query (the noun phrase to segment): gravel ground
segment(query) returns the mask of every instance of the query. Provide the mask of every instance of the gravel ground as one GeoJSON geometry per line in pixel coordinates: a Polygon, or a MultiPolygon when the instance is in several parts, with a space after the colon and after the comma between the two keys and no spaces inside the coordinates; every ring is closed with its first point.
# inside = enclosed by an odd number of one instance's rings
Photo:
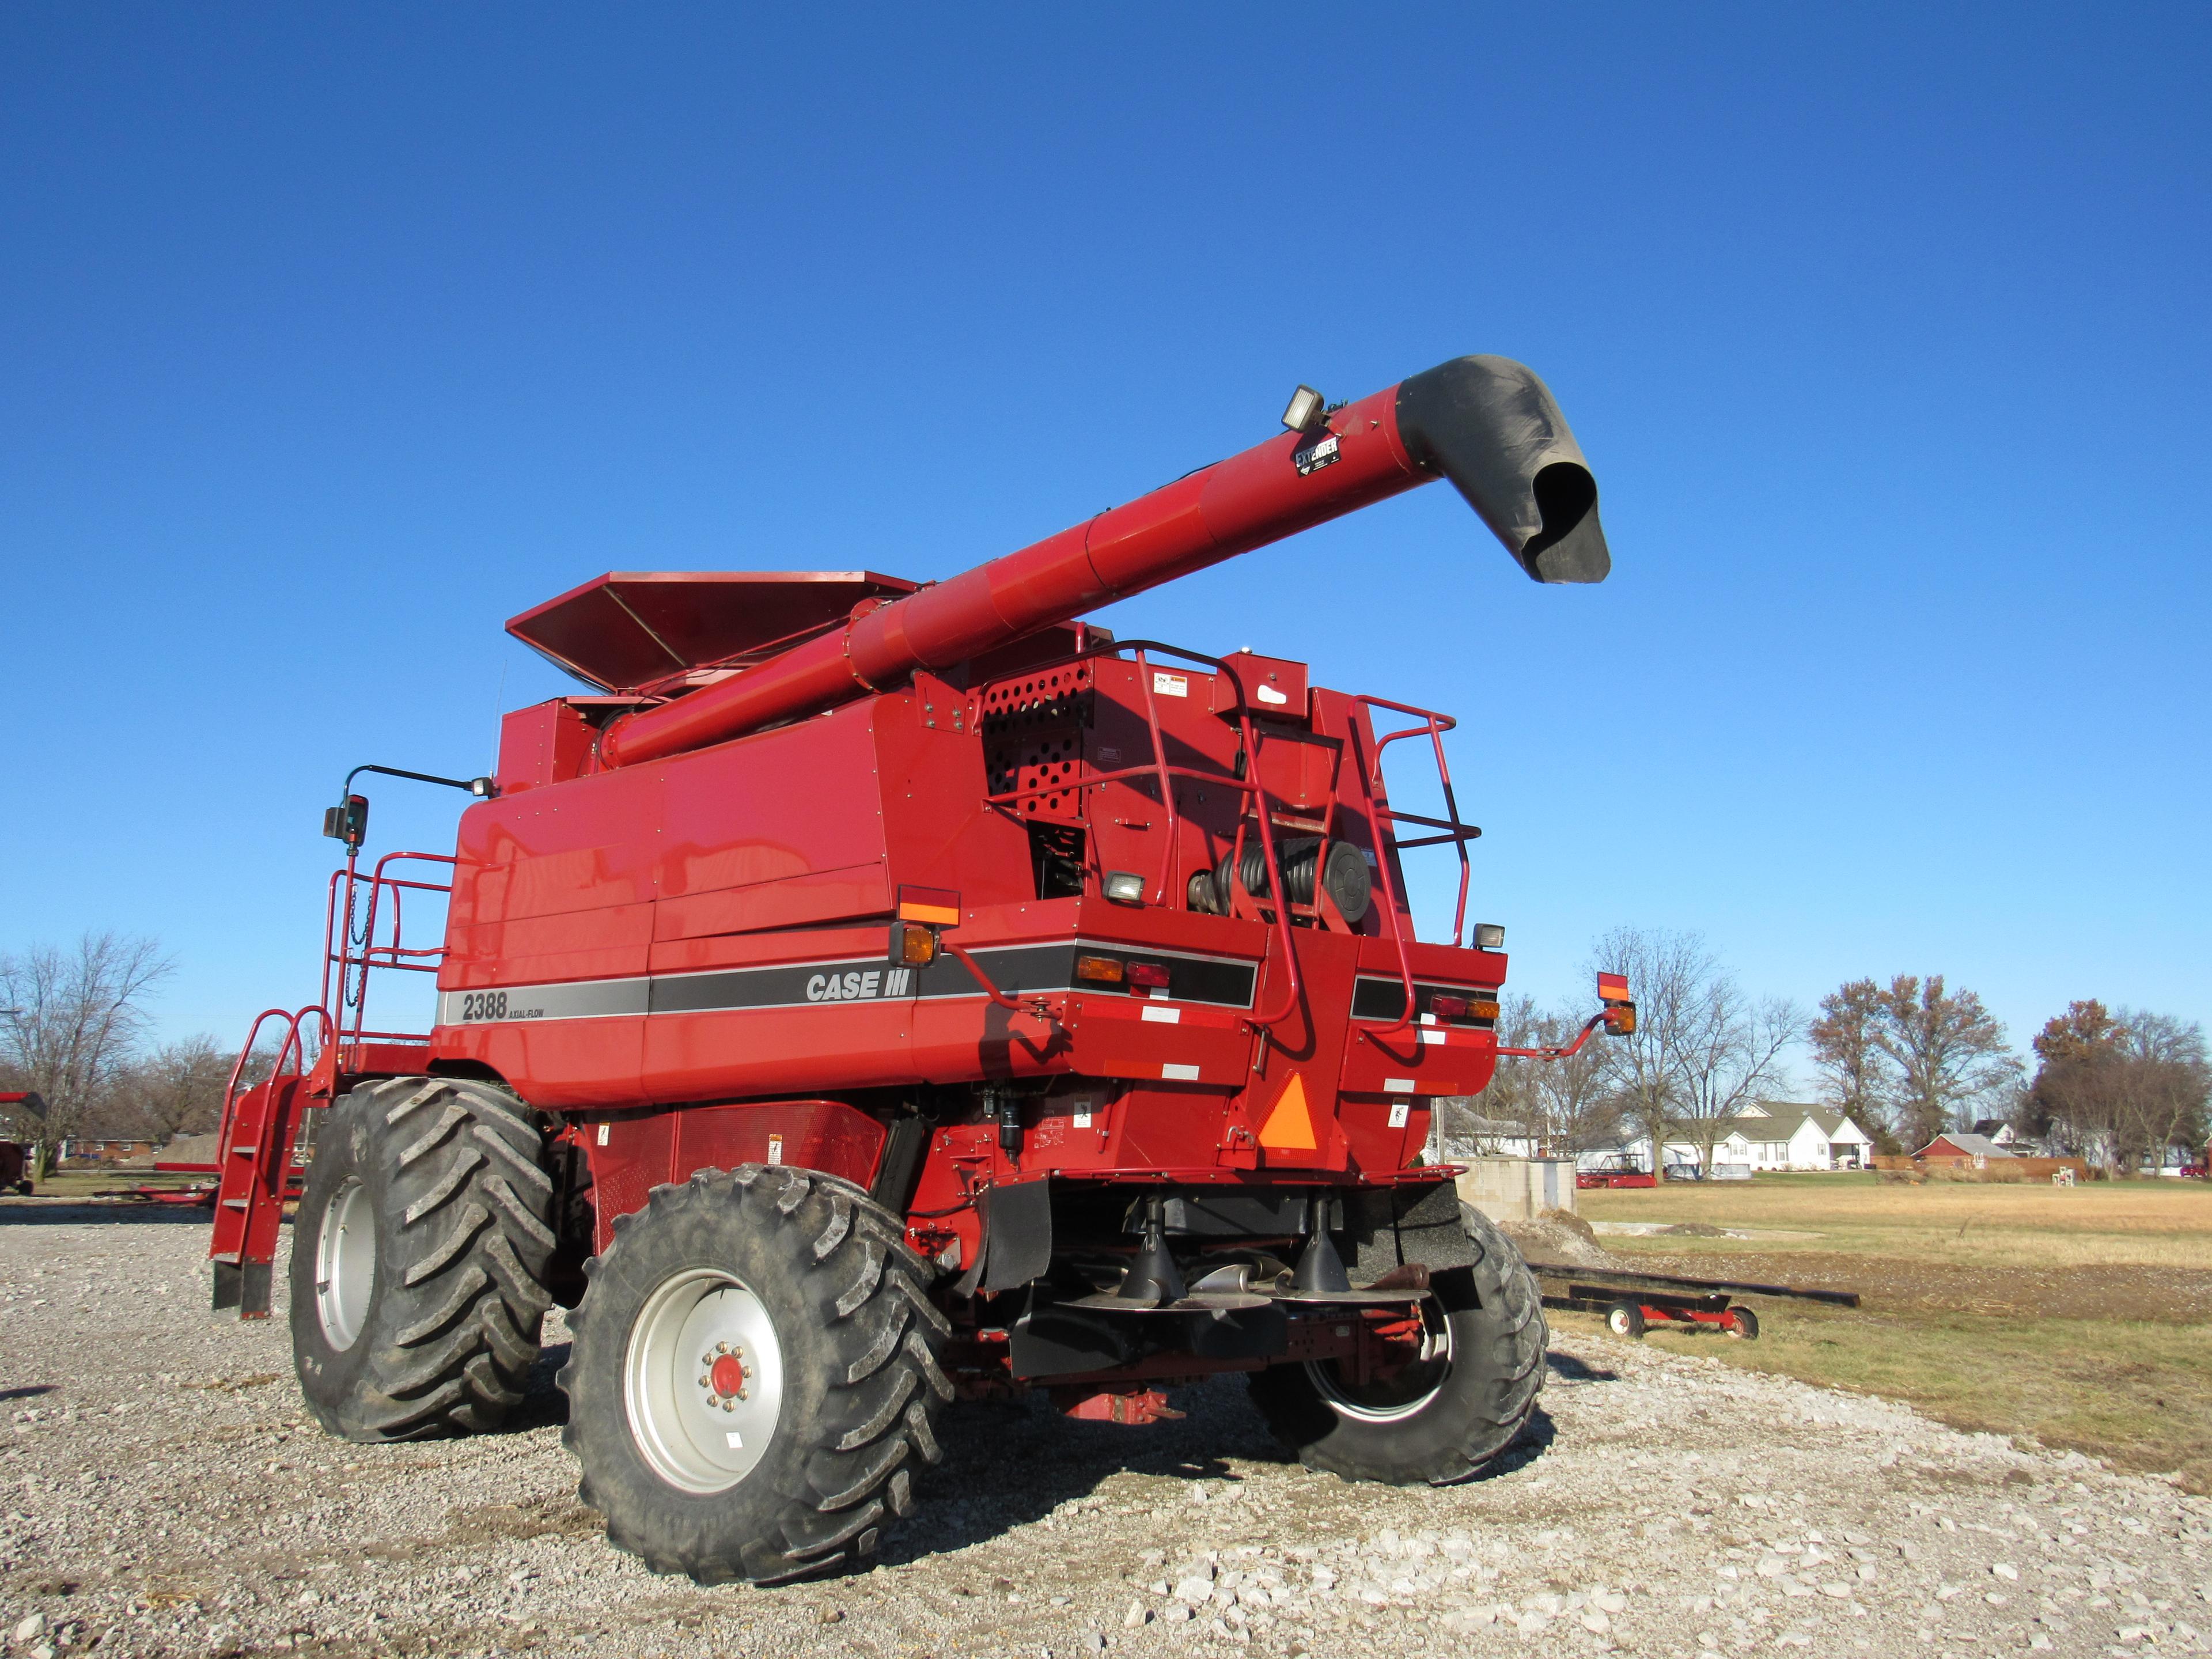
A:
{"type": "Polygon", "coordinates": [[[1616,1652],[1683,1659],[1773,1648],[1968,1657],[2005,1648],[2080,1653],[2212,1650],[2212,1504],[2081,1458],[1950,1431],[1900,1407],[1587,1335],[1558,1340],[1533,1442],[1491,1479],[1446,1490],[1353,1486],[1284,1462],[1232,1381],[1184,1392],[1185,1420],[1145,1428],[1061,1423],[1041,1408],[959,1407],[947,1415],[947,1463],[921,1482],[925,1507],[868,1574],[774,1590],[702,1589],[654,1577],[604,1544],[557,1438],[561,1402],[549,1379],[567,1341],[556,1320],[531,1420],[498,1437],[381,1448],[325,1438],[297,1401],[283,1316],[246,1325],[210,1317],[199,1217],[0,1200],[0,1637],[8,1659],[67,1654],[425,1653],[1087,1655],[1616,1652]]]}

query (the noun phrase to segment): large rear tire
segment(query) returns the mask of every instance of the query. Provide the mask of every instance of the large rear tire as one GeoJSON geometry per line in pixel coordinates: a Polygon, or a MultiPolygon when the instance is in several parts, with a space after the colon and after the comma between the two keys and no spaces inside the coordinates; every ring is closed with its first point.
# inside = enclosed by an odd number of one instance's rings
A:
{"type": "Polygon", "coordinates": [[[1431,1353],[1384,1384],[1353,1385],[1331,1361],[1277,1365],[1252,1376],[1251,1396],[1273,1431],[1308,1468],[1346,1478],[1399,1485],[1446,1485],[1477,1477],[1519,1437],[1534,1411],[1542,1381],[1548,1334],[1536,1281],[1514,1244],[1471,1206],[1462,1206],[1462,1221],[1474,1261],[1432,1270],[1427,1315],[1431,1353]]]}
{"type": "Polygon", "coordinates": [[[310,1411],[327,1430],[350,1441],[380,1442],[495,1429],[520,1398],[524,1376],[538,1355],[541,1318],[549,1303],[543,1277],[556,1240],[549,1223],[554,1194],[543,1134],[515,1097],[488,1084],[420,1077],[368,1084],[338,1100],[318,1127],[313,1158],[295,1222],[290,1269],[290,1322],[297,1373],[310,1411]]]}
{"type": "Polygon", "coordinates": [[[915,1465],[940,1460],[933,1419],[954,1391],[936,1356],[951,1325],[926,1297],[929,1270],[904,1244],[902,1224],[847,1182],[807,1171],[749,1164],[732,1172],[702,1170],[683,1185],[655,1188],[642,1210],[615,1218],[613,1243],[586,1267],[590,1285],[570,1322],[574,1346],[559,1380],[570,1401],[565,1441],[581,1465],[580,1499],[605,1516],[608,1539],[660,1573],[687,1573],[698,1583],[790,1579],[871,1556],[884,1524],[913,1511],[915,1465]]]}

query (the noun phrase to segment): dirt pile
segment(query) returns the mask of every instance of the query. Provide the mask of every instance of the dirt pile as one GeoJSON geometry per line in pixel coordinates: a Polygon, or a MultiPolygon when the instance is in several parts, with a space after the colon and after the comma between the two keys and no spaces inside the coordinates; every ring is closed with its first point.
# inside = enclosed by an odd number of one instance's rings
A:
{"type": "Polygon", "coordinates": [[[1616,1267],[1624,1265],[1602,1248],[1589,1224],[1573,1212],[1553,1208],[1529,1220],[1499,1223],[1528,1261],[1595,1267],[1616,1267]]]}

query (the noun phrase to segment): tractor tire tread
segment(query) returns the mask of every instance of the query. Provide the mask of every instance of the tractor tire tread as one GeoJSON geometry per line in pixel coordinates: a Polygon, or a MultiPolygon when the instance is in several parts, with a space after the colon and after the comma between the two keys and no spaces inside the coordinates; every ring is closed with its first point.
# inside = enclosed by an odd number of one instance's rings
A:
{"type": "Polygon", "coordinates": [[[591,1288],[569,1318],[574,1344],[557,1381],[571,1402],[563,1440],[584,1467],[578,1497],[606,1516],[608,1540],[659,1573],[683,1573],[702,1585],[743,1580],[763,1585],[817,1575],[872,1558],[884,1523],[914,1509],[912,1467],[942,1460],[932,1419],[951,1389],[935,1352],[948,1326],[923,1291],[932,1273],[904,1242],[903,1224],[852,1182],[817,1172],[750,1164],[653,1189],[643,1208],[617,1220],[608,1251],[586,1265],[591,1288]],[[771,1305],[810,1309],[803,1334],[817,1356],[796,1386],[793,1352],[787,1347],[783,1412],[767,1467],[694,1507],[649,1471],[635,1449],[623,1397],[622,1370],[629,1330],[653,1275],[708,1241],[738,1238],[763,1281],[757,1292],[791,1297],[771,1305]]]}
{"type": "Polygon", "coordinates": [[[543,1279],[552,1249],[553,1189],[544,1139],[514,1097],[495,1085],[471,1079],[416,1078],[365,1084],[326,1109],[301,1210],[292,1267],[292,1325],[296,1363],[310,1411],[328,1431],[350,1441],[384,1442],[495,1430],[522,1400],[524,1377],[539,1353],[539,1324],[550,1299],[543,1279]],[[315,1279],[319,1221],[343,1181],[360,1180],[374,1195],[378,1259],[374,1281],[356,1340],[343,1351],[332,1347],[319,1315],[315,1279]]]}

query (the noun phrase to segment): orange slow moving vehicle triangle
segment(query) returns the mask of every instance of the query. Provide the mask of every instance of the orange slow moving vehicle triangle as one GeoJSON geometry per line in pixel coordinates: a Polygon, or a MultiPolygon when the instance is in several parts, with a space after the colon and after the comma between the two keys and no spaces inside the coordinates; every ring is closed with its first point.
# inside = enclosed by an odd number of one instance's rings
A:
{"type": "Polygon", "coordinates": [[[1318,1145],[1303,1083],[1302,1074],[1293,1072],[1258,1136],[1260,1146],[1282,1151],[1315,1151],[1318,1145]]]}

